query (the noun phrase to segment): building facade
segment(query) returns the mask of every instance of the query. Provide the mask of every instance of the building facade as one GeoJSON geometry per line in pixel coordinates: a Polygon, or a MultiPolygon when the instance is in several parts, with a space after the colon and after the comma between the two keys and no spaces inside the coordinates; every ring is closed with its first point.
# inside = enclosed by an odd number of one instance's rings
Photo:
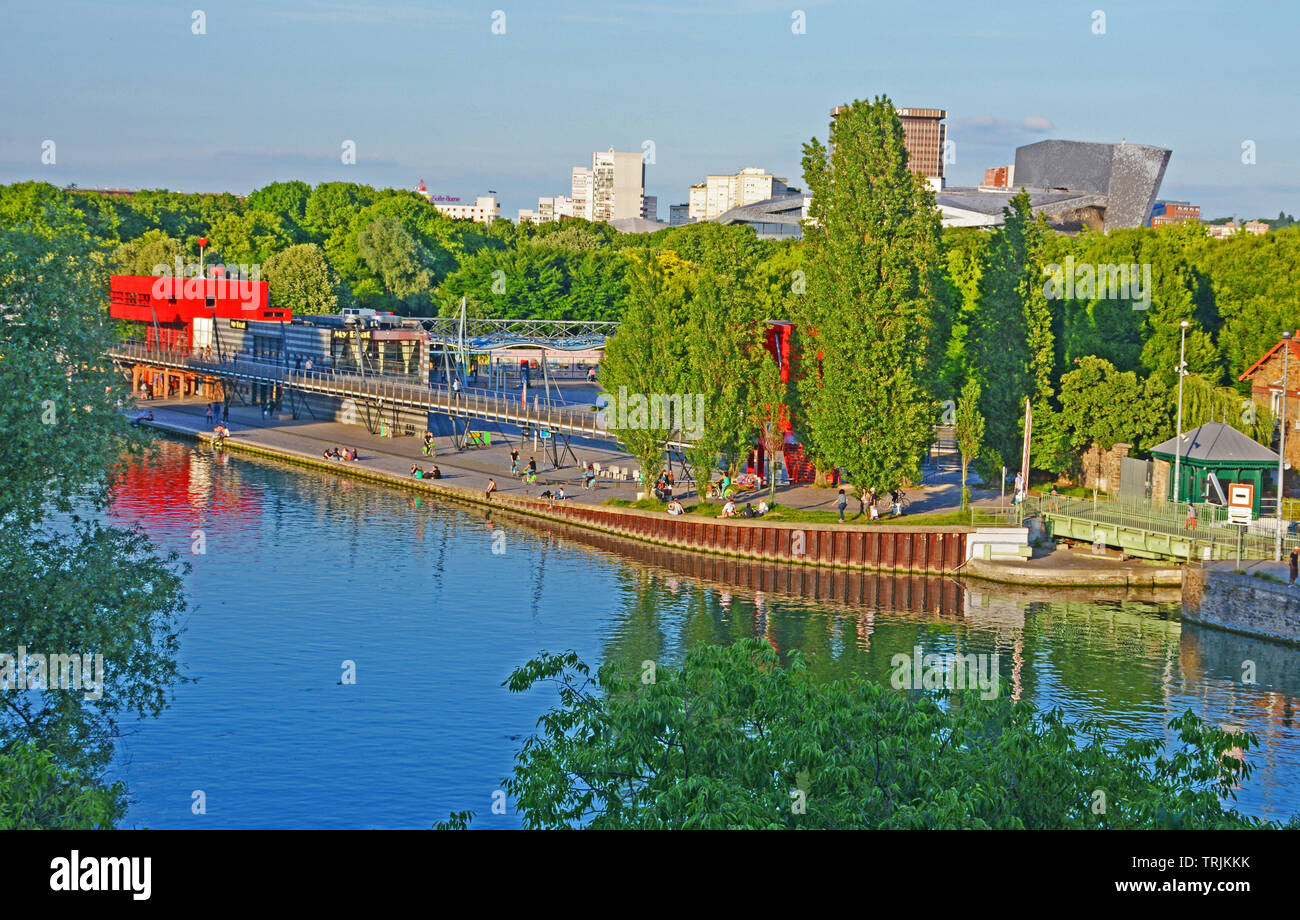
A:
{"type": "Polygon", "coordinates": [[[1290,467],[1287,473],[1287,494],[1293,496],[1300,473],[1300,341],[1300,329],[1291,338],[1280,340],[1239,377],[1239,382],[1251,382],[1251,399],[1259,406],[1268,410],[1277,422],[1272,447],[1279,448],[1281,425],[1286,423],[1285,459],[1290,467]],[[1285,393],[1285,419],[1282,418],[1284,389],[1285,393]]]}
{"type": "MultiPolygon", "coordinates": [[[[902,124],[909,170],[923,176],[936,192],[945,187],[945,162],[946,126],[943,122],[947,115],[946,110],[921,108],[899,108],[895,109],[902,124]]],[[[848,106],[835,106],[830,113],[835,118],[848,106]]]]}
{"type": "Polygon", "coordinates": [[[690,222],[712,220],[732,209],[787,195],[789,191],[787,179],[775,176],[758,167],[745,167],[735,174],[719,174],[707,176],[706,181],[691,187],[688,198],[687,215],[690,222]]]}
{"type": "Polygon", "coordinates": [[[1185,201],[1158,200],[1153,207],[1150,225],[1154,227],[1169,225],[1192,221],[1200,222],[1200,207],[1185,201]]]}
{"type": "Polygon", "coordinates": [[[495,196],[478,196],[473,204],[469,204],[454,202],[433,201],[435,208],[441,213],[453,219],[467,219],[478,223],[489,224],[501,217],[500,206],[495,196]]]}

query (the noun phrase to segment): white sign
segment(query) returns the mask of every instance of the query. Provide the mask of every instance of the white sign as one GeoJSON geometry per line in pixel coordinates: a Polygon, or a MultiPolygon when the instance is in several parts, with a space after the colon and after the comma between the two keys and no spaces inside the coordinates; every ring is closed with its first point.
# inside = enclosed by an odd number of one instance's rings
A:
{"type": "Polygon", "coordinates": [[[1254,485],[1250,483],[1230,483],[1228,498],[1228,522],[1237,525],[1250,525],[1252,518],[1254,490],[1254,485]]]}

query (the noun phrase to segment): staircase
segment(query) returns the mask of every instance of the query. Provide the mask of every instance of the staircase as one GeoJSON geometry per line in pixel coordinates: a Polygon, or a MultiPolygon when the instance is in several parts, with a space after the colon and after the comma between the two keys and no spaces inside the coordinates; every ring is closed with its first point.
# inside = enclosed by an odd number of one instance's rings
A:
{"type": "Polygon", "coordinates": [[[800,445],[787,445],[784,451],[784,456],[788,476],[792,484],[797,485],[812,483],[815,479],[815,467],[806,457],[800,445]]]}

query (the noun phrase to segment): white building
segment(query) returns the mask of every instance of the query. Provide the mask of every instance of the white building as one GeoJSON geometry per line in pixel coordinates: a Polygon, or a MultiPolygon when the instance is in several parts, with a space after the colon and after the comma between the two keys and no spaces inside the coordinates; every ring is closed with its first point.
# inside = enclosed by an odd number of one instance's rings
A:
{"type": "Polygon", "coordinates": [[[433,203],[439,212],[453,219],[468,219],[479,223],[490,224],[501,217],[500,206],[495,196],[478,196],[473,204],[467,204],[434,200],[433,203]]]}
{"type": "Polygon", "coordinates": [[[709,175],[704,183],[691,186],[688,202],[688,214],[690,221],[712,220],[729,210],[784,196],[789,193],[787,179],[776,177],[757,167],[747,167],[732,175],[709,175]]]}
{"type": "MultiPolygon", "coordinates": [[[[641,152],[617,152],[612,147],[606,152],[593,152],[591,168],[574,167],[572,171],[571,192],[575,214],[590,221],[606,221],[625,218],[644,218],[648,209],[644,193],[644,161],[641,152]]],[[[657,212],[657,200],[654,205],[657,212]]]]}

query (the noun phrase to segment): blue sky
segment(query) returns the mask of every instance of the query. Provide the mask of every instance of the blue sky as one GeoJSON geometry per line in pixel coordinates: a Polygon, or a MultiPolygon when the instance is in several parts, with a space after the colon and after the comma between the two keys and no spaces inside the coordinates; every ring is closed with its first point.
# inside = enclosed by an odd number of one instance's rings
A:
{"type": "Polygon", "coordinates": [[[1012,162],[1016,145],[1050,137],[1155,144],[1174,150],[1161,195],[1201,203],[1205,216],[1300,213],[1296,142],[1295,64],[1300,5],[1286,0],[1256,2],[1064,0],[843,2],[742,0],[654,3],[493,0],[480,4],[382,0],[371,5],[339,0],[6,0],[0,35],[0,183],[39,178],[58,184],[246,192],[276,179],[343,180],[406,188],[423,178],[433,192],[467,198],[495,189],[509,218],[542,195],[567,193],[570,166],[588,164],[593,149],[639,150],[653,141],[655,162],[647,167],[647,193],[659,195],[661,219],[706,175],[759,165],[800,185],[801,144],[813,134],[825,138],[831,105],[886,92],[898,105],[945,108],[956,153],[949,184],[975,184],[986,167],[1012,162]],[[339,160],[346,139],[356,143],[356,165],[339,160]],[[55,141],[55,164],[40,162],[44,140],[55,141]],[[206,35],[191,31],[196,8],[205,14],[206,35]],[[1255,144],[1255,164],[1242,163],[1242,143],[1255,144]],[[792,32],[795,10],[804,12],[806,33],[792,32]],[[1095,10],[1105,13],[1105,34],[1094,34],[1095,10]],[[504,12],[504,34],[493,34],[494,11],[504,12]]]}

